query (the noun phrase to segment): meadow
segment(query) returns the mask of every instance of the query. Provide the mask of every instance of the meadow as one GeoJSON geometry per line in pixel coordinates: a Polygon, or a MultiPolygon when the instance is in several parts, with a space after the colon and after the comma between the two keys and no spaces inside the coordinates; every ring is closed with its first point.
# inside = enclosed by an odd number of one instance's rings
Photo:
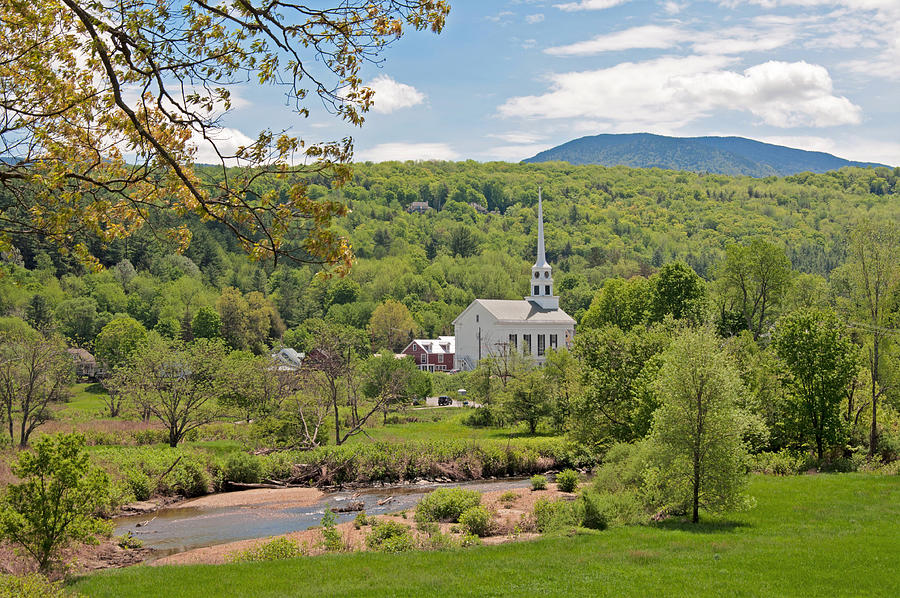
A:
{"type": "Polygon", "coordinates": [[[895,561],[900,539],[900,477],[857,474],[833,474],[785,477],[753,476],[750,489],[758,504],[750,510],[718,517],[704,516],[698,526],[672,520],[649,526],[622,527],[600,532],[584,531],[532,541],[438,552],[417,552],[400,554],[358,553],[301,558],[277,562],[203,566],[136,567],[86,576],[74,581],[69,588],[89,597],[143,597],[189,598],[222,595],[258,598],[293,596],[406,596],[413,595],[496,596],[514,595],[589,596],[893,596],[900,595],[900,572],[895,561]]]}

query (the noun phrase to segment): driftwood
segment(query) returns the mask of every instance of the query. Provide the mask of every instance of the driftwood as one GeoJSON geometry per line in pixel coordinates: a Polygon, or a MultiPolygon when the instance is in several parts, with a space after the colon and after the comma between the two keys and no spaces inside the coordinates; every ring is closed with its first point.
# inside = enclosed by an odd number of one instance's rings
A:
{"type": "Polygon", "coordinates": [[[335,512],[342,513],[351,512],[355,512],[364,510],[365,504],[361,501],[356,502],[351,502],[346,505],[332,509],[335,512]]]}
{"type": "Polygon", "coordinates": [[[384,499],[377,501],[377,506],[382,506],[389,503],[394,501],[394,498],[395,497],[391,496],[384,499]]]}
{"type": "Polygon", "coordinates": [[[225,483],[226,488],[233,490],[263,489],[280,489],[293,486],[286,484],[260,483],[243,483],[227,481],[225,483]]]}

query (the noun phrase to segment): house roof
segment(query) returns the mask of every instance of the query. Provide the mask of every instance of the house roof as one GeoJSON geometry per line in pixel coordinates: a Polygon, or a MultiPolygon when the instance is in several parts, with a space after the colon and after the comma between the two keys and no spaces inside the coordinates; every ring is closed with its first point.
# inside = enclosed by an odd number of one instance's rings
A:
{"type": "Polygon", "coordinates": [[[429,354],[455,354],[455,336],[439,336],[438,339],[414,339],[404,350],[408,349],[410,345],[417,344],[429,354]]]}
{"type": "Polygon", "coordinates": [[[83,363],[96,363],[94,356],[89,352],[82,348],[68,348],[67,351],[74,358],[83,363]]]}
{"type": "Polygon", "coordinates": [[[561,309],[544,309],[535,303],[527,300],[495,300],[477,299],[456,318],[458,319],[475,304],[479,304],[500,322],[507,323],[532,323],[575,324],[575,320],[561,309]]]}

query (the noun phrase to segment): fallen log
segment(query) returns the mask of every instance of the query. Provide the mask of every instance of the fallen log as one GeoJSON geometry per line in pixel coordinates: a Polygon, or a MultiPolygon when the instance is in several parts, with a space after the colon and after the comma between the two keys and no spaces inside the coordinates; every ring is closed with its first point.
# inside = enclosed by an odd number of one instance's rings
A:
{"type": "Polygon", "coordinates": [[[377,504],[378,506],[382,506],[391,502],[393,502],[394,498],[395,497],[391,496],[384,499],[378,501],[377,504]]]}
{"type": "Polygon", "coordinates": [[[260,489],[281,489],[287,487],[285,484],[261,483],[245,483],[226,481],[225,486],[227,490],[237,490],[260,489]]]}
{"type": "Polygon", "coordinates": [[[332,509],[335,512],[342,513],[351,512],[355,512],[364,510],[365,504],[361,501],[356,502],[352,502],[342,506],[332,509]]]}

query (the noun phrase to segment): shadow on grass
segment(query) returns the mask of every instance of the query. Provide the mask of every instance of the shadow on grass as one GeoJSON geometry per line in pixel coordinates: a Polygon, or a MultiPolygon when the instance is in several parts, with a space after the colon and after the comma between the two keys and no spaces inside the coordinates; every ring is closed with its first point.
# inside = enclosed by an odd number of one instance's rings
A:
{"type": "Polygon", "coordinates": [[[107,392],[105,388],[99,383],[92,383],[85,387],[84,391],[91,394],[106,394],[107,392]]]}
{"type": "Polygon", "coordinates": [[[681,531],[699,534],[733,533],[739,529],[753,527],[746,523],[738,521],[704,521],[702,520],[698,523],[693,523],[686,519],[682,518],[673,518],[664,521],[652,524],[652,528],[671,531],[681,531]]]}

